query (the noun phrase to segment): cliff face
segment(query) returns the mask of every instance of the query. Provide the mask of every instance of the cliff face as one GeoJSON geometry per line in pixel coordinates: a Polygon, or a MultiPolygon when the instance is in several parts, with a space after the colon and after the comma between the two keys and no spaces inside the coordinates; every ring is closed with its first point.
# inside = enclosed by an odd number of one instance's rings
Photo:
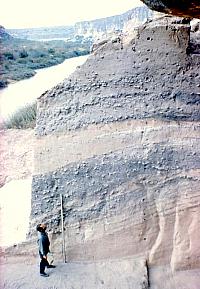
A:
{"type": "Polygon", "coordinates": [[[137,26],[146,21],[147,19],[152,18],[153,13],[152,12],[152,11],[145,6],[141,6],[143,7],[138,7],[126,12],[126,13],[119,15],[109,17],[95,20],[91,21],[85,21],[79,22],[74,25],[75,35],[82,35],[85,37],[87,36],[96,39],[100,38],[104,35],[106,35],[113,32],[114,31],[122,31],[127,23],[131,20],[132,20],[132,25],[137,26]]]}
{"type": "MultiPolygon", "coordinates": [[[[190,43],[190,26],[177,19],[166,17],[146,24],[127,37],[117,37],[98,45],[85,64],[61,84],[40,97],[38,104],[37,132],[37,145],[35,151],[35,170],[32,186],[32,214],[30,234],[33,236],[36,223],[43,221],[48,223],[52,233],[52,247],[59,252],[61,243],[60,226],[60,193],[64,197],[64,219],[67,260],[94,260],[116,258],[142,258],[146,260],[150,270],[156,270],[154,266],[161,266],[162,270],[150,276],[151,288],[189,288],[179,286],[189,278],[187,274],[183,274],[171,281],[166,268],[174,270],[200,269],[200,206],[200,173],[199,147],[200,93],[200,55],[190,43]],[[166,284],[162,283],[165,275],[166,284]]],[[[189,280],[191,288],[198,288],[199,276],[189,280]]]]}

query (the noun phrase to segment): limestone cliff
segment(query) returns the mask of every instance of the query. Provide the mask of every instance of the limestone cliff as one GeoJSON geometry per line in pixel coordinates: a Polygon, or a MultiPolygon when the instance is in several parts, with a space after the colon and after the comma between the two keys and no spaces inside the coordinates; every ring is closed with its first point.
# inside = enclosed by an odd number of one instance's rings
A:
{"type": "Polygon", "coordinates": [[[200,173],[199,147],[200,95],[200,55],[190,40],[190,25],[182,23],[181,19],[166,17],[147,23],[127,37],[118,36],[95,47],[93,53],[83,65],[68,79],[40,97],[38,105],[37,128],[37,145],[35,149],[35,169],[32,186],[32,210],[30,235],[34,236],[36,223],[46,221],[51,229],[53,250],[59,253],[61,249],[60,220],[60,193],[64,200],[64,219],[67,260],[94,260],[118,258],[144,258],[148,264],[150,285],[141,288],[184,288],[199,289],[200,248],[200,173]],[[175,271],[191,269],[190,273],[179,274],[172,278],[175,271]],[[191,272],[197,272],[189,279],[191,272]],[[189,286],[184,287],[189,282],[189,286]]]}
{"type": "Polygon", "coordinates": [[[126,25],[131,19],[132,21],[132,26],[136,27],[136,26],[140,25],[146,21],[148,19],[153,17],[153,13],[147,6],[143,5],[144,6],[134,8],[120,15],[113,16],[94,20],[90,21],[86,21],[78,22],[74,25],[74,34],[77,35],[86,37],[90,37],[95,40],[104,37],[108,35],[114,31],[122,31],[126,25]]]}

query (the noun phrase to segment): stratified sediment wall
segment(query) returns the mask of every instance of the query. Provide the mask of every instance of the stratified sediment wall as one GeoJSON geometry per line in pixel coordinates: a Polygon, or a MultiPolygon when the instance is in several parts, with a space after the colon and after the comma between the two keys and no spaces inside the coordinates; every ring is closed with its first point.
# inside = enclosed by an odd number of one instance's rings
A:
{"type": "Polygon", "coordinates": [[[68,79],[40,97],[38,104],[37,132],[37,145],[35,149],[35,170],[32,186],[32,209],[30,234],[34,235],[36,222],[47,222],[53,233],[52,246],[59,251],[61,241],[60,228],[60,194],[63,194],[66,249],[68,260],[94,260],[143,255],[147,259],[149,266],[170,264],[173,269],[191,269],[200,267],[200,209],[199,205],[200,199],[199,121],[200,117],[200,54],[192,52],[190,48],[190,26],[167,17],[146,24],[135,32],[135,36],[127,38],[117,37],[95,48],[88,60],[68,79]]]}

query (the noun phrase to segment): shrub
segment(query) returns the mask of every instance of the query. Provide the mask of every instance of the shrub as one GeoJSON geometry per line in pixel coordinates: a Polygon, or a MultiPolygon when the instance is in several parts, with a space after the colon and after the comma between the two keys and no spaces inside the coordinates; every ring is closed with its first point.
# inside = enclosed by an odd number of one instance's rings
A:
{"type": "MultiPolygon", "coordinates": [[[[68,43],[59,40],[43,42],[26,40],[12,38],[7,41],[3,41],[1,46],[0,61],[0,74],[4,76],[2,77],[9,82],[12,80],[20,80],[35,74],[34,70],[40,68],[47,67],[61,63],[66,59],[72,57],[89,53],[89,48],[90,44],[88,42],[83,44],[78,41],[69,41],[68,43]],[[33,71],[31,75],[30,71],[33,71]]],[[[5,84],[1,82],[1,86],[5,86],[5,84]]]]}
{"type": "Polygon", "coordinates": [[[55,49],[51,48],[49,48],[48,51],[48,53],[53,54],[55,53],[55,49]]]}
{"type": "Polygon", "coordinates": [[[26,105],[26,106],[19,109],[7,120],[5,122],[4,127],[7,129],[15,128],[18,129],[22,129],[33,128],[35,127],[36,117],[36,103],[32,103],[34,104],[26,105]]]}
{"type": "Polygon", "coordinates": [[[14,56],[13,53],[9,52],[4,52],[4,57],[9,60],[14,60],[14,56]]]}
{"type": "Polygon", "coordinates": [[[1,79],[0,82],[0,88],[3,88],[7,86],[8,85],[8,81],[3,79],[1,79]]]}
{"type": "Polygon", "coordinates": [[[19,54],[20,58],[24,58],[28,57],[28,55],[27,51],[23,50],[22,51],[21,50],[19,54]]]}

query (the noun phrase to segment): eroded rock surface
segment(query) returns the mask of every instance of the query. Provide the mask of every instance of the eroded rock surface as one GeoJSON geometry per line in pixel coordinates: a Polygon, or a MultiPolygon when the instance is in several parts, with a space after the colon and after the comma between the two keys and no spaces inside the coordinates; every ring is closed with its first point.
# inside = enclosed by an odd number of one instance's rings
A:
{"type": "MultiPolygon", "coordinates": [[[[30,235],[35,236],[35,224],[44,221],[48,223],[52,233],[52,247],[55,252],[61,253],[60,214],[60,194],[63,194],[66,250],[68,260],[93,260],[132,257],[140,257],[146,259],[150,270],[155,266],[169,266],[171,272],[178,270],[199,270],[200,266],[200,190],[199,128],[200,112],[200,53],[191,49],[190,36],[190,26],[169,17],[146,24],[127,38],[120,36],[98,46],[86,63],[82,66],[68,79],[41,97],[38,104],[37,133],[37,145],[35,151],[35,170],[32,187],[32,215],[30,235]]],[[[193,279],[194,289],[199,279],[198,273],[193,279]]],[[[175,288],[166,283],[164,288],[175,288]]],[[[175,284],[176,288],[187,288],[175,284]]]]}
{"type": "Polygon", "coordinates": [[[200,18],[200,4],[199,0],[192,0],[194,1],[186,0],[142,0],[149,8],[157,11],[169,14],[186,17],[196,18],[200,18]]]}

